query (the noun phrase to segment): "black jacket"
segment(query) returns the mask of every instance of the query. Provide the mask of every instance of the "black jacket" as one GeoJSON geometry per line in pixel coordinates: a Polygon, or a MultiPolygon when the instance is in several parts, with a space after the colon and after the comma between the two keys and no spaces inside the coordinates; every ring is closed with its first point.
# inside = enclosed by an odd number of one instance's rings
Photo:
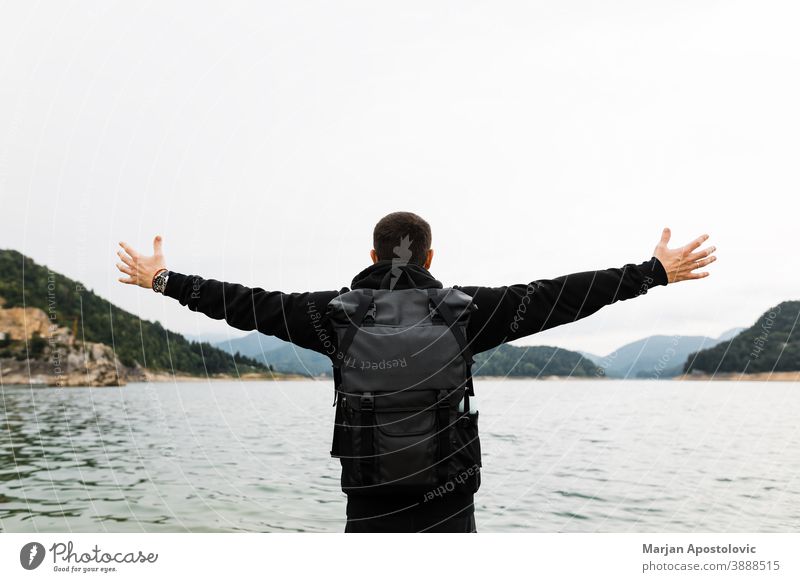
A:
{"type": "MultiPolygon", "coordinates": [[[[667,275],[659,260],[653,257],[647,262],[602,270],[576,273],[552,279],[501,287],[453,286],[472,297],[478,308],[472,313],[467,331],[472,353],[478,353],[508,342],[586,317],[615,302],[645,294],[652,286],[667,285],[667,275]]],[[[322,323],[327,304],[336,296],[349,290],[294,293],[282,293],[171,272],[165,293],[191,309],[215,319],[223,319],[233,327],[244,330],[256,330],[330,356],[335,354],[334,334],[322,323]]],[[[442,288],[442,284],[425,269],[415,265],[393,266],[391,259],[368,266],[352,280],[351,287],[379,289],[442,288]]],[[[418,505],[406,499],[384,500],[349,496],[347,513],[349,518],[368,517],[418,505]]],[[[471,496],[445,497],[425,505],[426,514],[451,515],[473,504],[471,496]]]]}

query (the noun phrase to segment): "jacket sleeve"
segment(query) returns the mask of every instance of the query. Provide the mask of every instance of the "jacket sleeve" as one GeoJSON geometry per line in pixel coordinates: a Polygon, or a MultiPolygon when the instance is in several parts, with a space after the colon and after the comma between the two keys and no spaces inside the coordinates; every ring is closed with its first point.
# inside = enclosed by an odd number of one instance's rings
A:
{"type": "Polygon", "coordinates": [[[646,294],[652,286],[666,285],[668,281],[665,269],[657,258],[653,257],[642,264],[628,264],[620,268],[575,273],[549,280],[539,280],[528,283],[495,288],[481,287],[458,287],[472,297],[478,308],[472,313],[468,329],[468,333],[473,352],[478,353],[508,342],[586,317],[613,303],[646,294]]]}
{"type": "Polygon", "coordinates": [[[164,294],[177,300],[192,311],[200,312],[213,319],[224,319],[230,326],[246,331],[255,330],[327,355],[333,350],[330,335],[321,321],[329,301],[340,293],[336,291],[327,291],[308,293],[284,293],[256,288],[183,274],[171,272],[164,294]]]}

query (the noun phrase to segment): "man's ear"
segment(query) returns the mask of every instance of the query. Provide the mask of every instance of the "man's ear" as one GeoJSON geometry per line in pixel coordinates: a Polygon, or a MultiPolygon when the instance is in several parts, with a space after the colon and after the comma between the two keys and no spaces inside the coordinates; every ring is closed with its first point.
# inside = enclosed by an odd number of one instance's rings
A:
{"type": "Polygon", "coordinates": [[[429,249],[427,253],[426,260],[424,264],[424,268],[427,270],[430,269],[430,266],[432,262],[434,253],[433,249],[429,249]]]}
{"type": "Polygon", "coordinates": [[[373,264],[378,262],[378,257],[377,253],[373,248],[370,252],[370,256],[373,262],[373,264]]]}

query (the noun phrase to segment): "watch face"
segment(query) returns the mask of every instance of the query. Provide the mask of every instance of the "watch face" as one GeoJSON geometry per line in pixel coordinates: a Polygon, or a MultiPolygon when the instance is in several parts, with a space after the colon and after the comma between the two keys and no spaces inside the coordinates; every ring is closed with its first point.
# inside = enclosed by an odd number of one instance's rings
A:
{"type": "Polygon", "coordinates": [[[166,286],[167,278],[168,271],[163,271],[155,277],[153,288],[157,292],[163,294],[166,286]]]}

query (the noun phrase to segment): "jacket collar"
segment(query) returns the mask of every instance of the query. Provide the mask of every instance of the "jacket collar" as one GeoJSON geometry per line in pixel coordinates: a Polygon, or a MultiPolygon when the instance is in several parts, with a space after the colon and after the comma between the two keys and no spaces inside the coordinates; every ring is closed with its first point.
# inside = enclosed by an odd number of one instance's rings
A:
{"type": "Polygon", "coordinates": [[[388,259],[377,262],[361,271],[353,280],[351,284],[352,289],[362,288],[396,290],[419,288],[419,289],[442,288],[443,284],[433,277],[430,272],[423,267],[415,264],[407,264],[397,259],[388,259]]]}

